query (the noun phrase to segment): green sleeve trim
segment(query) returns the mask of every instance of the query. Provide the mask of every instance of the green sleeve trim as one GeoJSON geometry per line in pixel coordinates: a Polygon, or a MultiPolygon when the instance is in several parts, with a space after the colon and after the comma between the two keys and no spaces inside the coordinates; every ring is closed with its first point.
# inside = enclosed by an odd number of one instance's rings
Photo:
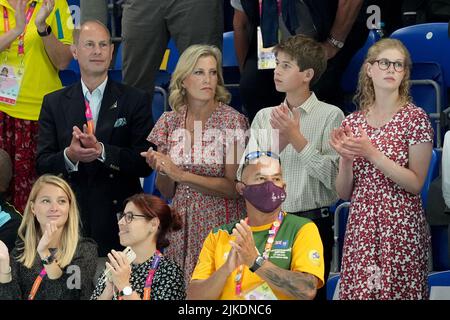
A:
{"type": "Polygon", "coordinates": [[[57,38],[60,39],[64,39],[64,33],[63,31],[61,18],[60,11],[58,8],[55,12],[56,21],[57,25],[58,34],[57,38]]]}

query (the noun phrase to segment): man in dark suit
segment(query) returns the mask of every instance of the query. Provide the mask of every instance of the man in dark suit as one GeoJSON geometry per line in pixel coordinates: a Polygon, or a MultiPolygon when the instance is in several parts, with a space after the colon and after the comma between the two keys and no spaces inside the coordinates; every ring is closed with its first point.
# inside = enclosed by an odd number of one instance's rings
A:
{"type": "Polygon", "coordinates": [[[151,144],[145,140],[153,125],[150,99],[144,91],[117,83],[108,79],[108,68],[111,62],[114,49],[108,29],[98,21],[86,21],[74,36],[73,55],[80,65],[81,81],[73,85],[44,96],[43,104],[39,119],[39,130],[37,154],[37,170],[39,174],[49,173],[62,175],[71,185],[75,192],[80,208],[83,234],[93,238],[98,244],[100,256],[105,256],[112,249],[120,249],[116,213],[123,209],[123,201],[129,196],[142,191],[139,177],[146,177],[152,172],[139,153],[148,150],[151,144]]]}

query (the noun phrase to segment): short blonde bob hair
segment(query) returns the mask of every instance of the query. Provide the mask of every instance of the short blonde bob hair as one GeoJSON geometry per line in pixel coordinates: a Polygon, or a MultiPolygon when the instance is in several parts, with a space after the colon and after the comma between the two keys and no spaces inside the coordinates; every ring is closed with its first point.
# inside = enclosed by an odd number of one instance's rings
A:
{"type": "Polygon", "coordinates": [[[224,84],[222,68],[222,55],[220,51],[217,47],[209,45],[192,45],[185,50],[181,55],[171,79],[170,88],[169,103],[173,110],[179,111],[180,107],[187,104],[185,90],[182,85],[182,83],[186,77],[192,73],[200,58],[212,56],[216,60],[217,74],[218,81],[214,100],[224,103],[229,103],[231,96],[225,87],[224,84]]]}

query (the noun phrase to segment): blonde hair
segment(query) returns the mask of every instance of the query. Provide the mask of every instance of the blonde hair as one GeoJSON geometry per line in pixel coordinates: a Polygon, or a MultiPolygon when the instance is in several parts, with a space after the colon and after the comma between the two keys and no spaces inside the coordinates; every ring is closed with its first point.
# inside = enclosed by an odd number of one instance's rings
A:
{"type": "Polygon", "coordinates": [[[188,75],[192,73],[200,58],[205,57],[213,57],[216,61],[217,75],[218,81],[214,99],[220,102],[227,103],[231,100],[231,96],[225,87],[224,84],[222,69],[222,56],[220,51],[217,47],[209,45],[192,45],[185,50],[181,55],[172,76],[169,89],[170,88],[169,103],[173,110],[178,112],[180,107],[187,104],[185,90],[182,86],[182,83],[188,75]]]}
{"type": "Polygon", "coordinates": [[[375,102],[375,93],[372,79],[367,74],[367,64],[373,64],[378,56],[384,51],[390,49],[395,49],[401,52],[404,57],[404,75],[399,87],[399,98],[403,105],[412,101],[410,94],[410,78],[411,66],[412,64],[410,55],[406,47],[403,45],[401,41],[394,39],[382,39],[370,47],[359,73],[358,85],[356,93],[353,100],[359,107],[360,111],[367,112],[369,107],[375,102]]]}
{"type": "Polygon", "coordinates": [[[43,175],[35,182],[29,196],[24,212],[22,221],[18,231],[18,236],[23,242],[17,250],[22,251],[16,259],[28,268],[31,268],[36,257],[38,244],[42,236],[42,231],[38,221],[32,211],[31,206],[35,201],[38,194],[45,185],[52,185],[63,190],[68,198],[69,204],[68,219],[63,228],[61,238],[60,249],[56,254],[56,258],[61,268],[63,268],[70,264],[74,256],[79,239],[79,215],[76,198],[72,190],[65,180],[56,176],[50,175],[43,175]]]}

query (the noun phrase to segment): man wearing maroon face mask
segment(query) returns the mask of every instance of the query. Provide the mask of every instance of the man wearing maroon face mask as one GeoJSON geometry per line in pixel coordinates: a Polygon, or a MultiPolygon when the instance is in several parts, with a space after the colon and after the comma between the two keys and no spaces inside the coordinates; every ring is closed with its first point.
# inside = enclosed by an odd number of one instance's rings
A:
{"type": "Polygon", "coordinates": [[[282,176],[279,156],[271,152],[254,151],[246,155],[241,178],[236,187],[238,192],[246,199],[247,219],[216,228],[206,238],[187,292],[187,299],[265,299],[294,299],[309,300],[315,297],[317,289],[323,286],[324,270],[322,243],[316,225],[308,219],[285,213],[280,207],[286,197],[285,186],[282,176]]]}

